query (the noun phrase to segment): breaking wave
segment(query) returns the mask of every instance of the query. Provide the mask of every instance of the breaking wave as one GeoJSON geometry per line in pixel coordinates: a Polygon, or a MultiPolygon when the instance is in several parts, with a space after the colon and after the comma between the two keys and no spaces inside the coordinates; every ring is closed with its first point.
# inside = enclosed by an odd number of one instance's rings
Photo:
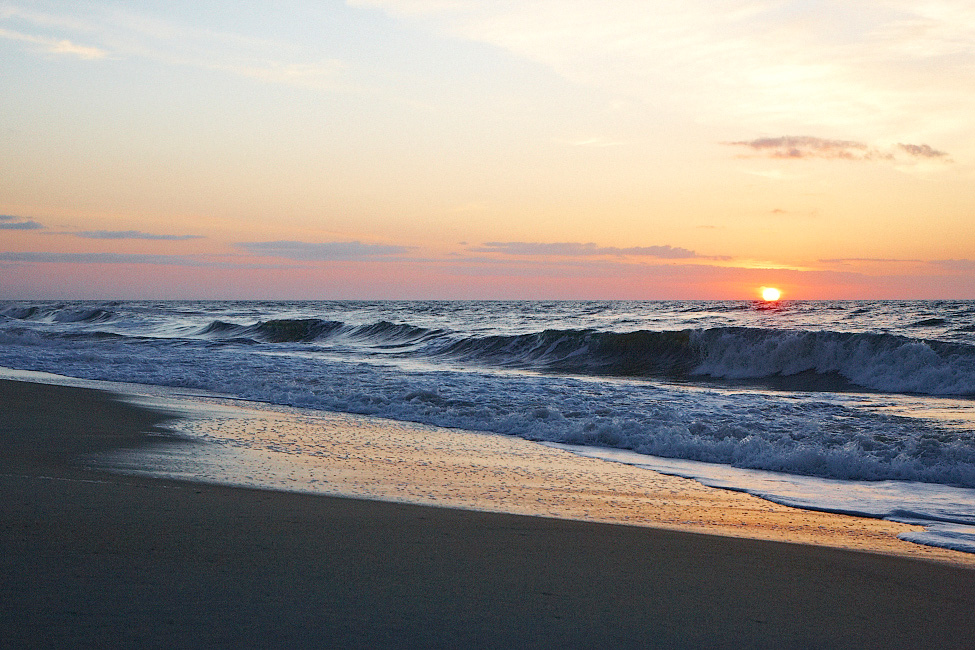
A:
{"type": "MultiPolygon", "coordinates": [[[[614,332],[591,329],[553,329],[514,335],[473,336],[446,329],[383,321],[355,325],[335,320],[304,318],[263,320],[249,325],[217,320],[193,331],[159,337],[171,340],[201,339],[222,344],[305,345],[309,351],[330,351],[362,356],[450,363],[483,368],[499,368],[581,376],[730,381],[764,384],[795,390],[825,391],[859,389],[882,392],[936,395],[975,396],[975,345],[881,333],[796,330],[747,327],[720,327],[663,331],[614,332]]],[[[48,337],[123,336],[135,334],[110,328],[103,332],[97,325],[112,322],[113,312],[102,309],[48,309],[9,307],[0,312],[6,318],[92,325],[81,332],[45,332],[48,337]]]]}
{"type": "Polygon", "coordinates": [[[215,321],[200,332],[201,336],[250,340],[269,343],[343,343],[360,346],[364,352],[393,354],[477,365],[578,375],[661,378],[707,378],[731,380],[790,380],[789,388],[819,390],[831,386],[854,386],[875,391],[940,395],[975,395],[975,346],[887,334],[789,330],[737,327],[620,333],[591,330],[546,330],[529,334],[464,337],[445,329],[432,329],[384,321],[355,327],[336,321],[312,319],[268,320],[248,326],[215,321]]]}
{"type": "Polygon", "coordinates": [[[54,307],[48,307],[10,305],[0,308],[0,316],[15,320],[56,322],[63,323],[97,323],[112,320],[115,316],[114,312],[100,308],[54,307]]]}

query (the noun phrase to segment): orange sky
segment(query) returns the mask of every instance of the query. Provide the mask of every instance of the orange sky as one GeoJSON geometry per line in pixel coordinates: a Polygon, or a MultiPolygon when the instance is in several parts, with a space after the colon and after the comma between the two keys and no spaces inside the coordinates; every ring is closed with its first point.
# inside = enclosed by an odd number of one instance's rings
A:
{"type": "Polygon", "coordinates": [[[711,1],[660,2],[359,0],[344,3],[295,0],[287,3],[5,2],[0,10],[0,298],[755,298],[762,285],[781,287],[786,298],[975,298],[975,9],[968,0],[866,3],[711,1]]]}

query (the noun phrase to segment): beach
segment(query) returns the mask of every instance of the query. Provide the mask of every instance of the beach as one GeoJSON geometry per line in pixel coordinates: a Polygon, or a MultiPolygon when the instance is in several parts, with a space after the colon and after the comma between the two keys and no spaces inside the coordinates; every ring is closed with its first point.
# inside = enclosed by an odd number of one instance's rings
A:
{"type": "MultiPolygon", "coordinates": [[[[109,393],[79,388],[3,380],[0,385],[2,559],[3,647],[181,646],[486,647],[970,647],[975,634],[975,575],[969,555],[898,542],[908,551],[859,552],[816,544],[773,541],[660,527],[625,525],[201,483],[90,469],[90,453],[181,444],[157,426],[173,416],[122,401],[109,393]]],[[[794,511],[840,521],[858,518],[794,511]]]]}

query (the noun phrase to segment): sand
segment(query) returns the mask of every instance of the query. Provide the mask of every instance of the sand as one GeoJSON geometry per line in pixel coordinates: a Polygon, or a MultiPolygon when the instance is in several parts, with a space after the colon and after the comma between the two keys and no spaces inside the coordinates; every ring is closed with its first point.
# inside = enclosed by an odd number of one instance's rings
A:
{"type": "Polygon", "coordinates": [[[465,431],[354,415],[261,406],[235,400],[182,400],[176,405],[170,398],[161,402],[147,400],[145,406],[193,409],[192,418],[181,420],[176,428],[192,438],[219,441],[217,445],[170,445],[100,456],[100,465],[134,472],[178,478],[208,477],[211,481],[263,488],[308,491],[315,493],[609,523],[628,524],[895,554],[975,567],[975,555],[898,540],[897,534],[923,528],[871,518],[844,516],[786,507],[743,493],[707,487],[697,481],[665,475],[639,467],[593,459],[512,436],[465,431]]]}
{"type": "MultiPolygon", "coordinates": [[[[679,530],[654,527],[651,514],[635,526],[203,484],[89,469],[91,452],[158,445],[166,436],[146,436],[167,416],[120,401],[109,394],[84,389],[0,381],[0,642],[5,647],[204,646],[433,647],[972,647],[975,629],[975,569],[949,552],[917,560],[894,548],[874,553],[679,530]]],[[[690,524],[702,530],[732,516],[726,502],[690,524]]],[[[704,492],[673,511],[703,507],[704,492]]],[[[636,510],[653,511],[651,494],[636,510]]],[[[860,519],[825,515],[831,521],[860,519]]],[[[407,456],[399,469],[417,462],[407,456]]],[[[893,536],[880,530],[875,539],[893,536]]]]}

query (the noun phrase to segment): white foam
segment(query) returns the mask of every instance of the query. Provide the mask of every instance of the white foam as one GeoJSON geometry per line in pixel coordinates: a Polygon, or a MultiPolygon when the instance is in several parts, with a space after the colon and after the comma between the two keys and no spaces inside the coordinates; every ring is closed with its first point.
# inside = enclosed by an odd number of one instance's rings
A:
{"type": "Polygon", "coordinates": [[[874,390],[937,395],[975,395],[975,351],[969,346],[955,346],[883,334],[729,328],[695,331],[692,339],[702,350],[703,361],[693,370],[694,374],[736,379],[797,375],[804,372],[839,375],[856,385],[874,390]]]}
{"type": "Polygon", "coordinates": [[[740,469],[724,465],[641,455],[629,451],[550,443],[554,446],[588,457],[642,467],[670,475],[694,479],[708,486],[745,492],[776,503],[805,509],[876,518],[925,526],[925,531],[900,534],[900,538],[911,542],[975,553],[975,489],[905,481],[852,481],[793,475],[759,470],[740,469]]]}

